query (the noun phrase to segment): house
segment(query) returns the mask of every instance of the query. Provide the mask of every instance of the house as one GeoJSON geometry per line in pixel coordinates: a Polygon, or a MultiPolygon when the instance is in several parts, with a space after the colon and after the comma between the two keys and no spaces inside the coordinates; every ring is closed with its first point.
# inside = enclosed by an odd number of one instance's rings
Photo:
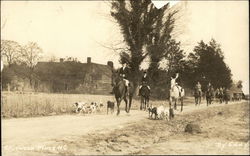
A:
{"type": "MultiPolygon", "coordinates": [[[[78,93],[101,94],[108,94],[112,89],[111,83],[112,73],[111,69],[113,68],[113,62],[109,61],[108,60],[107,65],[94,63],[92,62],[90,57],[87,58],[87,63],[83,63],[75,61],[65,61],[61,58],[59,62],[38,62],[35,68],[36,74],[40,79],[40,82],[47,83],[47,86],[51,86],[50,87],[51,92],[78,93]]],[[[39,83],[37,86],[39,87],[39,83]]],[[[42,91],[44,90],[39,90],[42,91]]]]}
{"type": "Polygon", "coordinates": [[[93,63],[89,56],[86,63],[82,63],[74,59],[68,60],[61,59],[57,62],[38,62],[32,72],[27,66],[20,64],[16,64],[4,70],[3,85],[3,89],[8,91],[29,92],[36,92],[59,93],[75,93],[98,94],[109,94],[112,89],[111,82],[112,78],[112,74],[113,62],[108,61],[106,65],[102,64],[93,63]]]}
{"type": "Polygon", "coordinates": [[[233,101],[236,100],[240,100],[244,97],[244,93],[243,93],[242,89],[237,87],[236,82],[235,84],[234,82],[229,90],[230,96],[232,101],[233,99],[233,101]]]}

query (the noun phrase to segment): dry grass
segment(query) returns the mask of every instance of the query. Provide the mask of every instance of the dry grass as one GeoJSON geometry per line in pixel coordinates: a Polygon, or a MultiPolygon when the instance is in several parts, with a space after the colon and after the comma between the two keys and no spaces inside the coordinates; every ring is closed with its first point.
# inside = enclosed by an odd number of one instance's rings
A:
{"type": "Polygon", "coordinates": [[[58,94],[36,93],[28,93],[20,94],[4,92],[2,94],[2,115],[4,118],[15,117],[22,117],[45,116],[49,115],[68,114],[73,112],[71,111],[75,109],[73,104],[78,101],[91,102],[95,101],[96,102],[101,102],[105,103],[108,100],[113,100],[113,96],[93,95],[71,94],[58,94]]]}

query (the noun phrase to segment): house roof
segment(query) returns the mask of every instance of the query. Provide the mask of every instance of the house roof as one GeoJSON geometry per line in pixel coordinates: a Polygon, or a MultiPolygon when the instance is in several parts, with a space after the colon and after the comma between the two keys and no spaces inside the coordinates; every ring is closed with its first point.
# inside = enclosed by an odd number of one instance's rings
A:
{"type": "Polygon", "coordinates": [[[104,74],[105,75],[109,77],[111,77],[111,70],[109,66],[107,65],[100,64],[94,63],[88,63],[72,62],[66,61],[64,62],[38,62],[35,69],[40,70],[38,69],[43,70],[47,68],[48,69],[54,67],[63,67],[69,70],[71,70],[73,69],[80,72],[89,73],[96,75],[104,74]]]}

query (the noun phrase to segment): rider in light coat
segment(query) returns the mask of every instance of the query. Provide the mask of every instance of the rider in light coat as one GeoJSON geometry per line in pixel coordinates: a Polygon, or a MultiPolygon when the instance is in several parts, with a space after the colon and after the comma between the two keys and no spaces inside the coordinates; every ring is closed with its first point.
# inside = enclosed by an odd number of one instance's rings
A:
{"type": "Polygon", "coordinates": [[[199,81],[198,81],[195,87],[200,93],[200,96],[202,94],[201,85],[199,81]]]}
{"type": "Polygon", "coordinates": [[[175,85],[176,87],[176,80],[179,76],[179,73],[176,73],[176,77],[174,78],[175,77],[171,77],[171,90],[172,92],[175,85]]]}

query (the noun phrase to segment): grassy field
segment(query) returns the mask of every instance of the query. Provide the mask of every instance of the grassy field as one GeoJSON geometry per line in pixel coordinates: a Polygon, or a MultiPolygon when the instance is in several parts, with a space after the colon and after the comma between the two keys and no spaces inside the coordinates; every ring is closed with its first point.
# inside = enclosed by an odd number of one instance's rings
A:
{"type": "MultiPolygon", "coordinates": [[[[115,101],[114,95],[98,95],[76,94],[59,94],[37,93],[28,93],[20,94],[12,92],[2,92],[2,117],[6,118],[19,117],[25,117],[46,116],[53,115],[70,114],[74,108],[74,103],[78,101],[83,101],[88,103],[95,102],[101,102],[105,105],[108,100],[115,101]]],[[[150,103],[155,106],[162,105],[168,106],[168,100],[151,100],[150,103]]],[[[133,100],[131,109],[139,109],[140,103],[138,96],[133,100]]],[[[184,105],[188,103],[193,103],[193,98],[189,97],[184,99],[184,105]]],[[[124,109],[126,103],[122,102],[121,109],[124,109]]],[[[107,109],[103,109],[101,113],[105,113],[107,109]]]]}
{"type": "Polygon", "coordinates": [[[71,113],[74,108],[74,103],[78,101],[91,102],[95,101],[96,102],[105,102],[108,100],[113,100],[111,96],[86,95],[80,94],[58,94],[36,93],[30,93],[18,94],[10,92],[3,92],[2,95],[2,115],[4,118],[15,117],[21,117],[42,116],[53,115],[62,114],[66,114],[71,113]]]}

